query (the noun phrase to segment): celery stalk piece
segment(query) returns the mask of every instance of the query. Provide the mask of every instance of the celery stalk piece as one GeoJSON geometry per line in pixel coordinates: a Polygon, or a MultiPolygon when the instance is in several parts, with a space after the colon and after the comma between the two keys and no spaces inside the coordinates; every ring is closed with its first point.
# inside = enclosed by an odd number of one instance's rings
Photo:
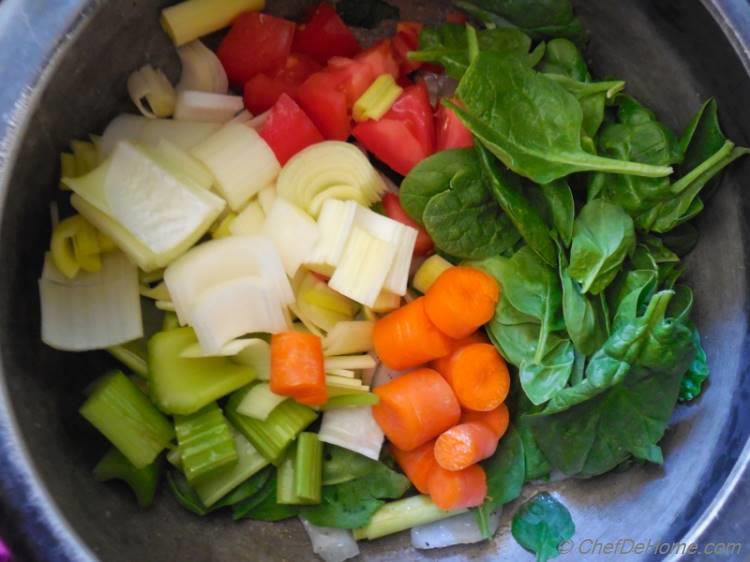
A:
{"type": "Polygon", "coordinates": [[[129,486],[135,495],[139,506],[145,509],[152,505],[161,472],[161,463],[158,459],[153,463],[142,468],[138,469],[116,448],[111,448],[97,464],[93,470],[93,474],[96,481],[103,482],[114,480],[121,480],[129,486]]]}
{"type": "Polygon", "coordinates": [[[120,450],[135,467],[140,469],[153,463],[156,458],[174,437],[174,430],[169,422],[140,390],[122,372],[116,371],[97,381],[90,395],[78,412],[93,425],[116,447],[120,450]]]}
{"type": "Polygon", "coordinates": [[[387,503],[376,512],[367,526],[354,530],[354,537],[358,540],[366,539],[372,540],[414,527],[423,525],[460,514],[466,512],[466,509],[459,509],[448,511],[443,511],[434,504],[428,496],[418,495],[409,498],[387,503]]]}
{"type": "Polygon", "coordinates": [[[278,464],[286,450],[298,435],[317,418],[317,413],[310,408],[297,403],[293,400],[288,400],[276,407],[265,421],[257,420],[243,415],[238,412],[238,408],[244,399],[249,389],[243,389],[230,397],[225,409],[227,417],[258,450],[264,457],[274,464],[278,464]]]}
{"type": "Polygon", "coordinates": [[[352,229],[358,205],[355,201],[343,201],[336,199],[328,199],[323,203],[317,224],[320,233],[320,237],[313,251],[306,259],[306,264],[308,268],[324,275],[332,275],[339,263],[352,229]]]}
{"type": "Polygon", "coordinates": [[[252,369],[234,363],[227,358],[216,357],[197,359],[187,359],[180,357],[183,350],[198,341],[192,328],[180,328],[158,333],[151,337],[148,343],[149,375],[153,395],[162,410],[167,413],[188,415],[246,385],[252,381],[255,375],[252,369]]]}
{"type": "Polygon", "coordinates": [[[170,81],[162,71],[148,64],[131,73],[127,82],[127,87],[130,98],[141,114],[151,119],[171,117],[174,112],[176,103],[176,93],[170,81]]]}
{"type": "Polygon", "coordinates": [[[269,213],[277,196],[277,191],[275,185],[264,188],[260,191],[257,198],[260,205],[265,215],[269,213]]]}
{"type": "Polygon", "coordinates": [[[173,466],[181,471],[182,471],[182,459],[180,450],[178,445],[169,450],[166,456],[167,461],[173,466]]]}
{"type": "Polygon", "coordinates": [[[102,270],[96,273],[80,272],[75,279],[69,279],[55,267],[49,254],[45,258],[45,265],[39,282],[42,341],[53,348],[68,351],[83,351],[107,348],[143,337],[143,326],[138,288],[137,268],[120,252],[103,255],[102,260],[102,270]]]}
{"type": "Polygon", "coordinates": [[[442,257],[438,255],[433,255],[424,261],[415,274],[413,281],[413,287],[425,295],[432,285],[444,272],[453,267],[453,265],[442,257]]]}
{"type": "Polygon", "coordinates": [[[377,78],[355,103],[353,109],[353,116],[354,120],[360,122],[370,120],[378,120],[384,116],[399,97],[403,93],[403,89],[396,83],[392,75],[388,74],[383,74],[377,78]]]}
{"type": "Polygon", "coordinates": [[[132,371],[143,378],[147,378],[148,374],[147,353],[144,341],[139,339],[119,345],[114,346],[107,348],[107,351],[116,359],[126,366],[132,371]]]}
{"type": "Polygon", "coordinates": [[[320,503],[322,488],[322,468],[323,444],[315,433],[303,432],[298,436],[294,471],[295,481],[295,495],[305,502],[320,503]]]}
{"type": "Polygon", "coordinates": [[[230,234],[235,235],[240,235],[249,236],[261,234],[266,218],[266,216],[261,205],[258,201],[251,201],[242,212],[239,213],[229,227],[230,234]]]}
{"type": "Polygon", "coordinates": [[[214,184],[215,180],[212,174],[203,164],[193,157],[184,149],[167,139],[160,139],[153,146],[145,145],[141,148],[157,162],[175,176],[186,182],[192,182],[204,189],[210,190],[214,184]]]}
{"type": "Polygon", "coordinates": [[[177,53],[180,59],[182,68],[180,80],[176,88],[178,92],[189,91],[199,91],[220,94],[227,94],[229,86],[226,72],[216,54],[199,40],[195,40],[177,49],[177,53]]]}
{"type": "Polygon", "coordinates": [[[208,507],[212,506],[249,478],[270,464],[267,459],[261,455],[253,445],[236,429],[230,425],[231,432],[237,453],[237,463],[213,472],[195,484],[195,490],[203,503],[208,507]]]}
{"type": "Polygon", "coordinates": [[[373,348],[372,336],[374,328],[374,321],[345,321],[337,324],[328,333],[323,341],[323,347],[326,357],[345,355],[356,353],[365,353],[371,351],[373,348]]]}
{"type": "Polygon", "coordinates": [[[368,392],[367,393],[343,395],[330,398],[320,409],[325,412],[338,409],[347,408],[356,408],[375,405],[379,403],[379,396],[368,392]]]}
{"type": "Polygon", "coordinates": [[[237,413],[258,420],[265,421],[275,408],[289,398],[287,397],[278,395],[272,392],[268,383],[261,383],[253,386],[247,393],[237,408],[237,413]]]}
{"type": "Polygon", "coordinates": [[[242,97],[223,94],[195,91],[181,91],[177,95],[174,119],[187,121],[202,122],[225,123],[229,121],[244,109],[244,102],[242,97]]]}
{"type": "Polygon", "coordinates": [[[230,122],[192,149],[191,153],[209,169],[215,177],[217,190],[227,202],[233,211],[240,211],[248,201],[262,189],[273,183],[279,173],[281,167],[272,150],[256,131],[242,124],[230,122]]]}
{"type": "Polygon", "coordinates": [[[262,233],[273,241],[280,254],[286,272],[289,277],[294,277],[304,261],[313,251],[320,235],[317,223],[299,208],[279,196],[275,201],[263,225],[262,233]]]}
{"type": "Polygon", "coordinates": [[[218,406],[213,403],[206,406],[197,412],[186,416],[179,415],[175,416],[175,430],[180,450],[183,471],[189,482],[193,485],[217,470],[237,462],[237,451],[227,422],[218,406]]]}
{"type": "Polygon", "coordinates": [[[300,497],[297,493],[296,489],[297,456],[298,451],[296,446],[292,446],[283,458],[278,468],[277,475],[276,503],[283,505],[302,505],[315,503],[300,497]]]}
{"type": "Polygon", "coordinates": [[[357,370],[372,369],[376,367],[377,363],[371,355],[365,354],[363,355],[328,357],[325,360],[325,367],[326,371],[334,371],[339,369],[350,370],[357,370]]]}
{"type": "Polygon", "coordinates": [[[319,437],[321,441],[348,449],[371,459],[378,460],[385,436],[372,415],[372,407],[367,406],[356,408],[337,409],[326,411],[322,419],[319,437]]]}
{"type": "Polygon", "coordinates": [[[387,276],[394,262],[397,250],[396,246],[377,238],[361,228],[355,227],[352,232],[341,261],[329,283],[330,287],[355,301],[367,306],[373,306],[384,285],[387,276]]]}
{"type": "Polygon", "coordinates": [[[234,357],[234,362],[251,368],[256,372],[258,381],[269,381],[271,366],[270,344],[264,340],[258,339],[253,339],[251,343],[234,357]]]}
{"type": "Polygon", "coordinates": [[[265,0],[223,0],[219,2],[212,0],[187,0],[162,10],[161,25],[177,47],[206,35],[210,34],[227,26],[240,14],[247,11],[262,11],[265,6],[265,0]]]}

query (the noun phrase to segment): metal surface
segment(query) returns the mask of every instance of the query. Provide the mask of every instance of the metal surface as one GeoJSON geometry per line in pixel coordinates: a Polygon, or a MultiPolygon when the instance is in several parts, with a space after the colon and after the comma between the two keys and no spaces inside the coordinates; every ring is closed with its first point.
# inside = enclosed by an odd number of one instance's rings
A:
{"type": "MultiPolygon", "coordinates": [[[[140,0],[55,0],[3,0],[0,5],[0,282],[0,489],[5,504],[4,525],[12,524],[23,559],[52,561],[161,562],[215,562],[313,560],[306,538],[299,524],[234,524],[226,517],[197,518],[181,510],[166,493],[151,512],[140,513],[124,489],[94,483],[89,471],[103,448],[103,441],[76,415],[84,386],[110,363],[101,354],[69,355],[52,352],[40,344],[36,284],[49,234],[47,204],[57,187],[57,155],[68,140],[100,130],[117,111],[127,107],[125,89],[126,74],[146,60],[176,70],[175,56],[157,24],[159,2],[140,0]]],[[[748,436],[750,432],[747,324],[748,207],[741,186],[750,182],[750,163],[744,162],[726,175],[722,187],[699,222],[704,236],[689,262],[688,281],[696,290],[696,319],[704,333],[713,375],[709,388],[697,404],[679,408],[664,442],[665,467],[642,467],[584,482],[567,481],[539,486],[560,496],[572,512],[577,525],[576,544],[597,540],[602,544],[624,540],[660,542],[745,542],[744,551],[721,560],[750,560],[750,485],[748,436]]],[[[717,96],[727,134],[740,143],[750,145],[750,113],[745,106],[750,92],[750,8],[746,1],[646,0],[591,2],[577,3],[593,38],[589,51],[596,73],[627,78],[629,91],[649,103],[670,126],[681,127],[706,96],[717,96]]],[[[531,560],[508,535],[512,506],[506,510],[500,533],[491,543],[428,553],[414,553],[403,535],[363,545],[364,560],[531,560]]],[[[401,1],[404,18],[436,20],[443,2],[401,1]]],[[[619,558],[575,549],[560,560],[611,560],[619,558]]],[[[268,2],[277,11],[295,15],[305,2],[268,2]]],[[[626,560],[658,560],[663,554],[628,555],[626,560]]],[[[685,560],[708,560],[716,558],[700,555],[685,560]]]]}

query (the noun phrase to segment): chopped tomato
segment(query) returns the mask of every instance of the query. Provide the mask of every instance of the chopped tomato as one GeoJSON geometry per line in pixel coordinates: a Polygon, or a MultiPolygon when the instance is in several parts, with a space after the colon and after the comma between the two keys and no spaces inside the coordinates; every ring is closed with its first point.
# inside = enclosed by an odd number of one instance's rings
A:
{"type": "Polygon", "coordinates": [[[425,229],[419,225],[406,213],[401,205],[399,196],[394,193],[387,193],[383,198],[382,202],[385,213],[391,219],[418,230],[418,235],[414,251],[414,255],[419,256],[423,256],[431,253],[434,248],[434,244],[431,238],[425,229]]]}
{"type": "Polygon", "coordinates": [[[374,77],[376,78],[384,74],[391,74],[394,78],[398,78],[399,74],[399,67],[393,53],[391,40],[384,40],[377,44],[373,47],[361,53],[355,57],[356,61],[363,63],[369,67],[374,77]]]}
{"type": "Polygon", "coordinates": [[[286,94],[282,94],[271,110],[268,119],[260,130],[260,136],[268,143],[282,166],[296,154],[309,146],[324,141],[323,137],[314,124],[293,99],[286,94]]]}
{"type": "Polygon", "coordinates": [[[361,62],[351,59],[340,57],[334,57],[329,62],[328,67],[328,71],[337,75],[341,80],[339,88],[346,93],[347,102],[350,107],[359,99],[375,80],[377,77],[373,72],[370,66],[361,62]]]}
{"type": "Polygon", "coordinates": [[[327,3],[322,3],[314,11],[308,22],[299,26],[294,39],[294,50],[311,56],[324,65],[330,58],[336,56],[351,57],[358,53],[361,48],[355,36],[339,16],[333,6],[327,3]]]}
{"type": "Polygon", "coordinates": [[[291,50],[295,29],[295,23],[265,14],[252,12],[239,15],[219,47],[217,54],[231,82],[239,88],[256,75],[263,73],[271,74],[284,64],[291,50]]]}
{"type": "Polygon", "coordinates": [[[468,23],[468,18],[466,14],[457,11],[453,11],[448,13],[446,19],[448,23],[458,24],[462,25],[468,23]]]}
{"type": "Polygon", "coordinates": [[[402,95],[394,104],[384,118],[399,120],[406,123],[411,132],[421,145],[426,157],[434,153],[435,143],[434,115],[425,83],[419,83],[406,89],[402,95]]]}
{"type": "Polygon", "coordinates": [[[327,72],[320,72],[312,75],[300,86],[297,92],[297,101],[326,139],[345,141],[349,137],[351,130],[351,121],[347,96],[342,89],[343,79],[335,73],[327,72]]]}
{"type": "Polygon", "coordinates": [[[411,22],[400,22],[397,26],[397,32],[392,42],[393,50],[396,59],[399,65],[400,71],[402,76],[410,74],[419,68],[423,63],[409,60],[408,53],[418,49],[419,41],[419,37],[423,27],[422,24],[411,22]]]}
{"type": "Polygon", "coordinates": [[[271,75],[263,74],[258,74],[246,83],[244,89],[244,99],[246,108],[253,114],[258,114],[269,110],[278,100],[283,93],[295,98],[299,87],[309,76],[321,69],[320,65],[313,59],[305,55],[293,54],[287,58],[285,65],[271,75]]]}
{"type": "Polygon", "coordinates": [[[462,123],[453,110],[446,107],[441,103],[436,114],[436,152],[450,149],[465,148],[473,147],[474,143],[473,136],[466,126],[462,123]]]}
{"type": "Polygon", "coordinates": [[[273,76],[298,85],[302,84],[307,78],[313,74],[322,70],[324,68],[315,59],[307,55],[299,53],[292,53],[287,59],[285,63],[273,76]]]}

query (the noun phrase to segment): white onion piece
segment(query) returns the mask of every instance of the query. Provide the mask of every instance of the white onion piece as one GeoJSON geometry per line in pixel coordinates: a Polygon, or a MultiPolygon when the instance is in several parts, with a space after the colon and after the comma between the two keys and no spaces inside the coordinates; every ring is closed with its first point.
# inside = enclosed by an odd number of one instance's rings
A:
{"type": "Polygon", "coordinates": [[[223,66],[214,52],[208,48],[198,39],[176,49],[182,64],[182,73],[177,88],[178,92],[190,90],[226,94],[228,90],[228,79],[223,66]]]}
{"type": "Polygon", "coordinates": [[[342,562],[351,558],[358,556],[360,552],[357,542],[353,538],[351,531],[340,529],[319,527],[312,524],[300,517],[300,519],[312,543],[314,553],[319,555],[326,562],[342,562]]]}
{"type": "Polygon", "coordinates": [[[336,199],[328,199],[323,203],[317,224],[320,232],[320,237],[312,253],[307,256],[305,263],[315,270],[325,274],[331,275],[340,262],[351,233],[357,212],[358,206],[355,201],[343,201],[336,199]]]}
{"type": "Polygon", "coordinates": [[[96,273],[81,272],[72,280],[64,276],[54,265],[50,256],[45,256],[45,265],[39,284],[41,307],[42,340],[51,347],[67,351],[82,351],[107,348],[143,337],[143,330],[139,292],[138,269],[120,252],[102,255],[102,270],[96,273]]]}
{"type": "Polygon", "coordinates": [[[319,238],[319,231],[317,223],[307,214],[284,199],[279,197],[275,201],[263,225],[262,233],[273,241],[280,255],[286,272],[289,277],[294,277],[302,264],[313,250],[319,238]]]}
{"type": "Polygon", "coordinates": [[[263,209],[258,201],[251,201],[245,208],[229,225],[229,230],[232,235],[257,235],[261,233],[266,219],[263,209]]]}
{"type": "Polygon", "coordinates": [[[275,186],[270,186],[261,190],[258,194],[258,201],[260,204],[265,215],[269,214],[277,195],[275,186]]]}
{"type": "Polygon", "coordinates": [[[144,146],[143,148],[161,165],[166,168],[174,175],[184,181],[192,182],[207,190],[210,190],[215,180],[210,172],[205,166],[179,147],[166,139],[162,139],[154,146],[144,146]]]}
{"type": "Polygon", "coordinates": [[[243,339],[237,339],[229,342],[218,351],[208,356],[199,343],[193,344],[187,347],[180,353],[180,357],[185,358],[223,357],[234,357],[258,340],[254,339],[247,338],[243,339]]]}
{"type": "Polygon", "coordinates": [[[146,65],[131,74],[127,82],[127,88],[131,99],[141,113],[149,119],[170,117],[175,110],[176,94],[172,85],[162,71],[155,69],[150,65],[146,65]]]}
{"type": "Polygon", "coordinates": [[[186,121],[203,122],[225,123],[233,119],[244,108],[243,97],[196,91],[182,91],[177,95],[176,106],[174,112],[174,119],[186,121]]]}
{"type": "Polygon", "coordinates": [[[368,406],[356,408],[346,408],[326,411],[323,417],[319,434],[319,438],[323,442],[339,446],[355,452],[372,459],[378,460],[384,439],[384,434],[372,415],[372,408],[368,406]]]}
{"type": "Polygon", "coordinates": [[[247,110],[243,110],[234,117],[230,122],[234,123],[247,124],[253,119],[253,115],[247,110]]]}
{"type": "MultiPolygon", "coordinates": [[[[471,544],[485,540],[476,521],[475,513],[469,512],[410,529],[412,546],[417,549],[427,549],[440,548],[457,545],[471,544]]],[[[493,512],[489,517],[488,525],[492,536],[497,531],[500,521],[500,516],[498,512],[493,512]]]]}

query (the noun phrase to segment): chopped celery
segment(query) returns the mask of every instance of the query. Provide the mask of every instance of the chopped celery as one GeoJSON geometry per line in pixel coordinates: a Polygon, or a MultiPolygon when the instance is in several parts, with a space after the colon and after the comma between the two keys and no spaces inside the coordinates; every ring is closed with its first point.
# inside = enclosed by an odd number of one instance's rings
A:
{"type": "Polygon", "coordinates": [[[259,202],[257,201],[251,201],[242,212],[241,211],[228,227],[231,235],[243,235],[248,236],[253,235],[257,235],[261,233],[266,219],[266,216],[259,202]]]}
{"type": "Polygon", "coordinates": [[[210,507],[220,500],[250,477],[270,464],[247,439],[235,428],[230,426],[232,436],[234,440],[238,458],[236,463],[211,473],[196,483],[195,489],[203,504],[210,507]]]}
{"type": "Polygon", "coordinates": [[[413,280],[413,286],[424,295],[432,285],[444,272],[453,267],[453,265],[442,257],[436,254],[426,259],[419,268],[416,273],[413,280]]]}
{"type": "Polygon", "coordinates": [[[320,409],[325,412],[331,410],[346,408],[352,408],[375,405],[379,403],[379,396],[375,394],[369,393],[352,394],[337,396],[330,399],[320,409]]]}
{"type": "Polygon", "coordinates": [[[326,371],[331,371],[340,369],[351,370],[355,370],[372,369],[376,367],[377,363],[371,355],[364,354],[362,355],[327,357],[325,360],[325,367],[326,371]]]}
{"type": "Polygon", "coordinates": [[[320,503],[322,487],[322,466],[323,444],[315,433],[303,432],[298,436],[294,471],[295,481],[295,495],[305,502],[320,503]]]}
{"type": "Polygon", "coordinates": [[[168,413],[188,415],[197,411],[208,404],[250,383],[255,375],[252,369],[234,363],[228,358],[216,357],[196,359],[187,359],[180,357],[183,350],[198,341],[192,328],[180,328],[158,333],[151,337],[148,343],[149,363],[149,376],[154,397],[162,410],[168,413]]]}
{"type": "Polygon", "coordinates": [[[333,329],[329,331],[323,342],[324,353],[327,357],[369,352],[373,349],[373,345],[372,336],[374,328],[374,321],[344,321],[335,325],[333,329]]]}
{"type": "Polygon", "coordinates": [[[312,253],[316,245],[320,235],[317,223],[301,209],[281,197],[277,197],[262,227],[262,233],[273,241],[281,257],[286,272],[289,277],[294,277],[302,264],[312,253]]]}
{"type": "Polygon", "coordinates": [[[307,500],[301,497],[297,493],[297,475],[298,465],[297,461],[298,451],[297,447],[291,447],[284,457],[278,468],[277,475],[277,483],[276,500],[278,504],[285,505],[302,505],[316,503],[318,502],[307,500]]]}
{"type": "Polygon", "coordinates": [[[136,468],[142,468],[153,463],[158,455],[174,437],[174,430],[169,422],[140,390],[125,375],[118,371],[105,376],[96,383],[90,395],[78,412],[93,425],[116,447],[121,451],[136,468]]]}
{"type": "Polygon", "coordinates": [[[180,328],[180,325],[176,313],[168,311],[164,315],[162,323],[162,331],[168,331],[180,328]]]}
{"type": "Polygon", "coordinates": [[[373,417],[372,408],[368,406],[356,408],[327,410],[323,416],[319,433],[320,440],[355,452],[374,460],[378,460],[384,440],[383,432],[373,417]]]}
{"type": "Polygon", "coordinates": [[[270,344],[266,341],[256,338],[233,358],[234,362],[252,368],[257,375],[257,379],[261,381],[269,381],[271,366],[270,344]]]}
{"type": "Polygon", "coordinates": [[[123,344],[114,346],[107,348],[108,352],[119,361],[135,373],[142,377],[147,377],[148,373],[147,354],[144,340],[139,339],[123,344]]]}
{"type": "Polygon", "coordinates": [[[231,507],[259,494],[271,476],[273,469],[267,466],[257,472],[212,506],[212,510],[218,509],[226,507],[231,507]]]}
{"type": "Polygon", "coordinates": [[[161,470],[161,464],[158,459],[153,463],[142,468],[138,469],[116,448],[111,448],[94,468],[93,474],[96,481],[105,482],[116,479],[125,482],[135,494],[138,504],[142,508],[149,508],[152,504],[158,483],[161,470]]]}
{"type": "Polygon", "coordinates": [[[191,485],[217,470],[237,462],[237,451],[227,422],[218,406],[214,403],[206,406],[197,412],[186,416],[179,415],[175,417],[175,430],[180,450],[183,471],[191,485]]]}
{"type": "Polygon", "coordinates": [[[293,400],[288,400],[277,406],[265,421],[257,420],[240,414],[237,409],[244,399],[249,389],[244,389],[233,394],[230,398],[225,410],[228,418],[259,451],[264,457],[274,464],[278,464],[287,448],[301,432],[317,418],[317,413],[310,408],[297,403],[293,400]]]}
{"type": "Polygon", "coordinates": [[[237,408],[237,412],[242,415],[263,421],[265,421],[275,408],[289,398],[287,397],[278,395],[272,392],[268,383],[261,383],[253,386],[247,393],[237,408]]]}
{"type": "Polygon", "coordinates": [[[160,69],[154,69],[149,63],[131,73],[127,81],[127,89],[132,102],[137,107],[141,114],[149,118],[164,118],[171,117],[174,112],[176,103],[176,93],[170,81],[160,69]]]}
{"type": "Polygon", "coordinates": [[[162,10],[161,25],[177,47],[228,26],[240,13],[248,11],[262,11],[265,6],[265,0],[223,0],[219,2],[212,0],[186,0],[162,10]]]}
{"type": "Polygon", "coordinates": [[[353,117],[355,121],[378,120],[384,116],[402,93],[403,89],[397,84],[391,74],[383,74],[377,78],[355,103],[353,109],[353,117]]]}
{"type": "Polygon", "coordinates": [[[182,470],[182,460],[180,451],[179,446],[175,446],[169,450],[166,456],[168,462],[173,466],[178,469],[182,470]]]}
{"type": "Polygon", "coordinates": [[[381,507],[374,515],[367,526],[354,530],[354,537],[358,540],[366,539],[372,540],[408,529],[412,527],[423,525],[466,512],[465,508],[448,511],[443,511],[434,504],[428,496],[420,495],[411,497],[388,503],[381,507]]]}

